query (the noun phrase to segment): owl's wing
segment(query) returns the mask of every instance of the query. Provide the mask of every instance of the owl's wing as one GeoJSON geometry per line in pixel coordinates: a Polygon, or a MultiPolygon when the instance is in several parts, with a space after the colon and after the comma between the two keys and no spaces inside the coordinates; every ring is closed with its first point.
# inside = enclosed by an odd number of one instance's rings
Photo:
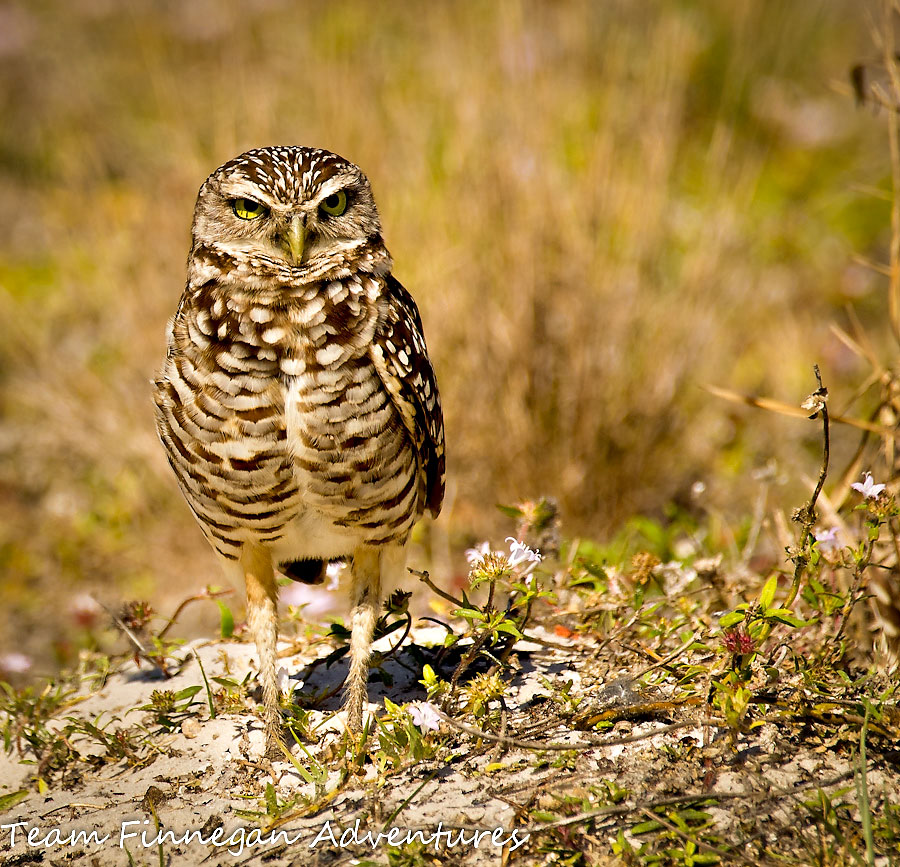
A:
{"type": "Polygon", "coordinates": [[[420,470],[424,476],[425,506],[434,518],[440,511],[444,493],[445,475],[444,433],[442,409],[434,372],[428,356],[419,311],[411,295],[391,274],[386,277],[386,309],[380,317],[371,349],[372,357],[380,378],[386,387],[418,453],[420,470]]]}

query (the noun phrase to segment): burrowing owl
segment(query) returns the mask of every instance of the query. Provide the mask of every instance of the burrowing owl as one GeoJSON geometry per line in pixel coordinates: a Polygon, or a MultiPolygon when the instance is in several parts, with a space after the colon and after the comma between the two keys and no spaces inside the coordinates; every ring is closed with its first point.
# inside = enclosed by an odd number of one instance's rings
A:
{"type": "Polygon", "coordinates": [[[444,489],[444,434],[440,400],[415,301],[394,276],[369,182],[358,167],[328,151],[303,147],[270,147],[249,151],[215,170],[200,188],[194,215],[186,288],[169,329],[166,360],[155,386],[156,426],[185,497],[226,571],[246,581],[249,624],[258,646],[268,748],[278,748],[280,725],[276,676],[277,592],[275,570],[302,582],[321,581],[327,561],[347,559],[352,569],[352,634],[345,706],[350,729],[361,729],[371,640],[380,602],[382,573],[400,574],[411,529],[423,512],[439,513],[444,489]]]}

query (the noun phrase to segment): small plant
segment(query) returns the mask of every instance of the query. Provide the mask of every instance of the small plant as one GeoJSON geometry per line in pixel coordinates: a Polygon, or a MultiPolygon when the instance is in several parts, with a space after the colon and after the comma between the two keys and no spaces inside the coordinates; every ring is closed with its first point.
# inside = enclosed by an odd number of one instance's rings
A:
{"type": "MultiPolygon", "coordinates": [[[[60,683],[49,682],[39,692],[36,687],[30,686],[17,690],[7,683],[0,680],[0,731],[2,735],[4,750],[8,753],[14,749],[22,757],[29,748],[34,756],[39,756],[53,736],[46,728],[46,723],[72,700],[73,692],[71,688],[60,683]]],[[[73,703],[82,700],[76,697],[73,703]]]]}
{"type": "Polygon", "coordinates": [[[148,703],[136,709],[150,713],[156,725],[160,726],[160,731],[172,731],[178,729],[187,718],[200,716],[199,703],[195,702],[195,696],[204,688],[200,686],[190,686],[175,693],[167,690],[154,690],[148,703]],[[194,704],[199,704],[195,709],[194,704]]]}
{"type": "Polygon", "coordinates": [[[213,676],[210,680],[219,685],[220,689],[216,690],[213,696],[214,705],[217,712],[227,713],[231,712],[235,713],[245,711],[247,707],[248,694],[253,676],[253,672],[248,672],[240,682],[229,677],[213,676]]]}
{"type": "Polygon", "coordinates": [[[377,720],[378,741],[374,759],[379,769],[398,768],[410,761],[420,761],[434,756],[435,748],[425,734],[436,727],[437,718],[430,712],[414,705],[403,708],[385,698],[385,714],[377,720]]]}
{"type": "Polygon", "coordinates": [[[238,809],[234,810],[235,816],[259,822],[260,826],[265,829],[271,827],[281,819],[289,815],[300,799],[296,796],[280,802],[274,786],[271,782],[267,782],[263,791],[262,797],[258,799],[262,810],[252,810],[238,809]]]}
{"type": "MultiPolygon", "coordinates": [[[[471,640],[471,644],[463,654],[447,685],[438,678],[431,667],[423,671],[423,681],[430,698],[441,696],[446,710],[455,699],[461,678],[479,656],[486,658],[496,669],[503,667],[516,641],[522,638],[538,601],[553,599],[553,594],[543,589],[540,570],[541,554],[514,538],[508,536],[509,553],[492,550],[487,542],[467,552],[470,591],[487,586],[487,599],[481,604],[475,604],[466,593],[458,600],[435,587],[425,573],[419,573],[422,580],[456,606],[453,613],[468,622],[468,630],[462,635],[448,635],[446,648],[458,643],[464,638],[471,640]]],[[[487,704],[479,696],[487,686],[487,681],[481,681],[475,692],[466,694],[466,707],[481,714],[487,704]]],[[[500,697],[496,680],[491,682],[489,700],[500,697]]]]}
{"type": "Polygon", "coordinates": [[[463,710],[471,714],[477,721],[485,717],[492,702],[496,702],[502,699],[505,692],[505,685],[498,671],[488,674],[479,674],[474,676],[461,691],[463,699],[463,710]]]}

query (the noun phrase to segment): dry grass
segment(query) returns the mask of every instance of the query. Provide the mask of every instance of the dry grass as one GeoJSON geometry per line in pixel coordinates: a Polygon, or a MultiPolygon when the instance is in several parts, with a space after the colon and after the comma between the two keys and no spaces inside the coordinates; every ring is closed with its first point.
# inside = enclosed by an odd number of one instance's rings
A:
{"type": "Polygon", "coordinates": [[[218,581],[216,567],[171,480],[153,432],[147,384],[162,356],[163,330],[181,289],[193,196],[209,170],[247,147],[275,142],[321,144],[355,160],[370,174],[399,276],[419,300],[446,407],[451,481],[448,508],[432,539],[439,562],[497,526],[493,504],[545,493],[559,497],[569,528],[601,536],[625,517],[679,500],[702,477],[746,512],[742,480],[772,456],[788,467],[791,499],[816,466],[816,430],[796,421],[738,412],[699,389],[709,381],[797,402],[812,390],[811,367],[816,360],[837,399],[850,394],[864,371],[827,328],[848,302],[879,336],[886,280],[852,262],[853,253],[883,261],[889,234],[889,203],[872,192],[888,187],[889,165],[882,121],[855,108],[845,80],[849,65],[874,54],[866,14],[854,0],[824,2],[548,3],[411,3],[163,2],[121,5],[97,0],[18,2],[0,8],[0,317],[6,324],[0,354],[1,647],[46,648],[49,638],[66,642],[66,595],[92,586],[163,598],[158,588],[218,581]]]}

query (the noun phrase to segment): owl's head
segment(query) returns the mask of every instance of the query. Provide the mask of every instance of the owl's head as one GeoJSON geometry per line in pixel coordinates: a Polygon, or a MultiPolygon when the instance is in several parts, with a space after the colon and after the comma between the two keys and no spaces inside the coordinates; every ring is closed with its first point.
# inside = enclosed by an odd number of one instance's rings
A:
{"type": "Polygon", "coordinates": [[[194,251],[202,245],[246,263],[257,263],[262,268],[289,269],[295,278],[317,278],[356,262],[364,247],[381,252],[377,258],[388,260],[381,238],[381,226],[368,180],[359,168],[336,154],[324,150],[304,147],[266,147],[246,152],[224,164],[209,176],[199,191],[192,230],[194,251]]]}

